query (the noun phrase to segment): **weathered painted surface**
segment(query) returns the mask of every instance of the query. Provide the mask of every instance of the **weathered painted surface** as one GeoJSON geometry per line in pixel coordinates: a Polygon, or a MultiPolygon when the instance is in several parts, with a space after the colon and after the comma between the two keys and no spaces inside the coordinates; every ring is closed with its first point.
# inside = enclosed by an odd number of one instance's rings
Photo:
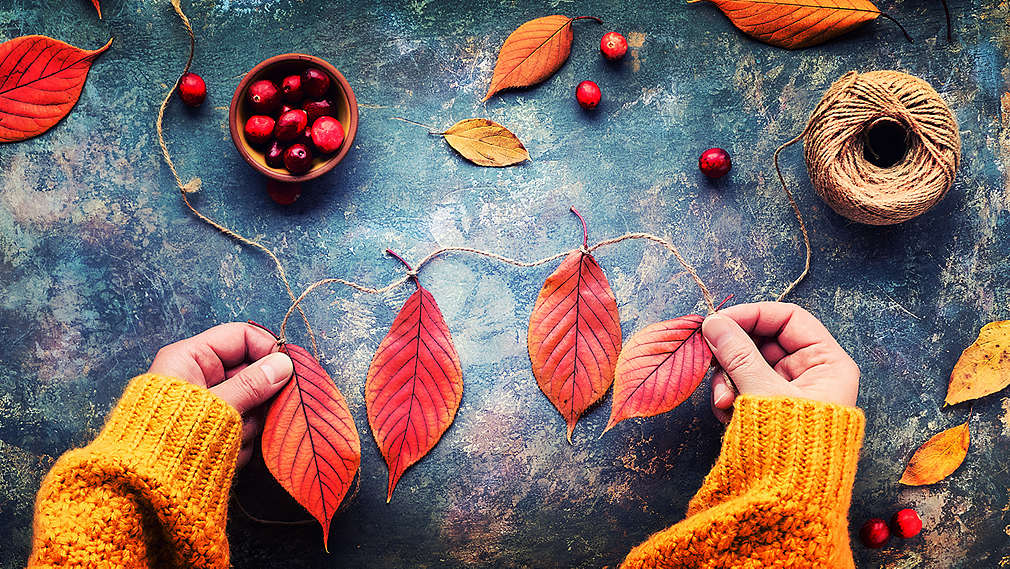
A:
{"type": "MultiPolygon", "coordinates": [[[[824,88],[848,69],[897,68],[928,79],[957,110],[965,156],[954,192],[932,212],[898,227],[872,228],[837,217],[811,192],[798,148],[785,152],[784,166],[812,228],[815,271],[792,298],[821,317],[863,368],[861,403],[868,417],[866,445],[853,498],[852,523],[913,505],[925,519],[923,536],[880,552],[854,547],[860,567],[1010,567],[1010,470],[1010,400],[1005,393],[977,402],[971,422],[974,441],[965,466],[947,481],[919,490],[896,485],[907,457],[928,436],[965,419],[967,408],[940,410],[947,376],[958,355],[986,321],[1009,317],[1007,277],[1010,141],[1010,7],[1005,0],[953,1],[956,43],[946,45],[940,2],[880,2],[919,39],[910,45],[883,19],[828,45],[793,53],[749,41],[710,5],[591,2],[343,2],[271,0],[184,1],[199,37],[195,69],[209,82],[210,101],[196,112],[171,103],[166,134],[183,175],[204,179],[196,204],[211,216],[279,252],[297,289],[328,275],[381,285],[400,275],[400,266],[380,253],[387,245],[415,260],[438,246],[468,245],[529,259],[576,247],[581,231],[566,209],[573,203],[588,216],[592,240],[640,230],[672,235],[717,295],[735,293],[737,301],[768,298],[799,271],[802,241],[769,165],[773,148],[799,131],[824,88]],[[239,75],[267,56],[301,50],[325,57],[346,73],[361,102],[361,128],[349,157],[291,207],[275,206],[229,140],[226,109],[239,75]],[[578,22],[572,59],[547,84],[480,103],[500,44],[512,28],[533,16],[576,12],[605,17],[607,26],[578,22]],[[444,127],[469,116],[486,116],[516,131],[532,153],[533,162],[511,169],[481,169],[465,163],[439,140],[393,115],[444,127]],[[733,153],[733,174],[716,184],[701,179],[695,157],[714,144],[733,153]],[[625,32],[634,47],[623,65],[608,66],[597,53],[598,39],[609,28],[625,32]],[[573,87],[587,77],[601,84],[605,103],[590,116],[575,105],[573,87]]],[[[105,0],[103,22],[96,19],[88,2],[0,0],[0,40],[38,32],[93,49],[115,35],[117,43],[97,62],[72,116],[42,137],[0,149],[0,568],[21,567],[28,555],[33,495],[55,456],[94,437],[129,377],[145,369],[158,347],[223,321],[251,319],[276,325],[289,304],[266,257],[217,234],[185,211],[158,154],[153,124],[158,102],[185,62],[186,36],[166,1],[105,0]]],[[[568,445],[562,420],[536,388],[524,350],[526,319],[549,267],[522,269],[457,254],[431,263],[420,275],[443,309],[461,357],[466,388],[457,420],[433,452],[405,474],[391,504],[384,504],[386,469],[366,428],[362,386],[370,357],[411,287],[377,298],[342,289],[317,293],[307,303],[329,370],[346,394],[364,440],[360,488],[334,523],[329,556],[322,552],[318,527],[260,526],[234,511],[230,531],[235,567],[598,567],[616,564],[633,544],[679,518],[717,454],[721,428],[708,411],[707,386],[674,412],[656,419],[628,421],[598,441],[610,400],[588,412],[568,445]]],[[[622,242],[597,254],[618,296],[625,336],[652,322],[701,309],[698,291],[667,254],[654,245],[622,242]]],[[[257,517],[292,520],[305,517],[260,468],[240,474],[236,495],[257,517]]]]}

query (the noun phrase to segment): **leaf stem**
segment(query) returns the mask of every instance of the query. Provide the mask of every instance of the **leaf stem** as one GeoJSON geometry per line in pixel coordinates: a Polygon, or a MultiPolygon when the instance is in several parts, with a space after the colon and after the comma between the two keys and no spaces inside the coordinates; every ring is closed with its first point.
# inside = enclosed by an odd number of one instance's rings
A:
{"type": "Polygon", "coordinates": [[[947,1],[948,0],[941,0],[945,13],[946,18],[947,34],[947,39],[948,43],[953,43],[951,24],[951,16],[947,1]]]}
{"type": "Polygon", "coordinates": [[[585,19],[590,19],[594,20],[599,24],[604,24],[603,20],[597,17],[593,16],[579,16],[577,17],[571,18],[573,22],[578,20],[585,19]]]}
{"type": "Polygon", "coordinates": [[[721,308],[731,299],[736,295],[732,294],[731,294],[725,298],[719,305],[715,307],[715,311],[717,311],[721,308]]]}
{"type": "Polygon", "coordinates": [[[419,281],[416,272],[410,265],[407,261],[402,258],[402,257],[392,250],[387,248],[385,252],[401,262],[406,268],[408,272],[408,276],[412,278],[417,286],[420,287],[419,281]]]}
{"type": "Polygon", "coordinates": [[[881,12],[881,16],[889,20],[899,27],[909,43],[915,43],[913,39],[907,31],[901,24],[898,20],[889,15],[885,13],[881,12]]]}
{"type": "Polygon", "coordinates": [[[441,135],[445,133],[440,132],[428,125],[408,119],[401,117],[394,116],[389,118],[401,121],[428,129],[429,134],[436,135],[441,135]]]}
{"type": "Polygon", "coordinates": [[[280,342],[280,337],[267,327],[254,321],[250,319],[246,322],[251,325],[261,329],[271,334],[274,338],[280,342]]]}
{"type": "Polygon", "coordinates": [[[583,248],[588,248],[588,231],[586,222],[582,215],[571,205],[570,211],[576,215],[579,219],[581,221],[584,235],[583,244],[583,248]]]}

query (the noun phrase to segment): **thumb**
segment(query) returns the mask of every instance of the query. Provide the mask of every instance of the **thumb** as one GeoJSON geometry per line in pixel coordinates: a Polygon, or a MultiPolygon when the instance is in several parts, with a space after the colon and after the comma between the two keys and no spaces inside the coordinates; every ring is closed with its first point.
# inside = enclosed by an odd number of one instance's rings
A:
{"type": "Polygon", "coordinates": [[[785,380],[770,367],[749,335],[732,318],[719,314],[712,314],[705,319],[702,326],[702,333],[712,350],[713,354],[720,365],[741,393],[762,394],[773,394],[782,390],[777,386],[785,380]]]}
{"type": "Polygon", "coordinates": [[[277,393],[290,378],[293,372],[293,365],[288,355],[276,351],[264,357],[250,365],[234,376],[210,388],[210,391],[234,407],[240,414],[244,414],[264,403],[277,393]]]}

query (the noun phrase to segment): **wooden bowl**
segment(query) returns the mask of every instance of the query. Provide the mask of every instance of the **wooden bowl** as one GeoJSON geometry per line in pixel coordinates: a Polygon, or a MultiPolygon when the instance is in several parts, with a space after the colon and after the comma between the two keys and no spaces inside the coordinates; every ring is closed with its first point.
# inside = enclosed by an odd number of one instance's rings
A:
{"type": "Polygon", "coordinates": [[[358,126],[358,107],[354,93],[344,76],[332,65],[320,58],[305,54],[289,53],[268,58],[251,69],[240,82],[234,93],[229,110],[229,120],[231,136],[238,151],[252,167],[264,175],[275,180],[294,183],[314,179],[331,170],[345,157],[353,143],[358,126]],[[245,138],[244,125],[251,114],[244,96],[249,85],[261,79],[272,79],[279,87],[282,79],[288,75],[300,73],[308,67],[316,67],[330,76],[331,84],[327,96],[333,103],[336,109],[335,117],[343,125],[345,132],[344,142],[335,154],[314,157],[312,169],[303,174],[293,174],[282,168],[272,168],[266,164],[264,150],[251,145],[245,138]]]}

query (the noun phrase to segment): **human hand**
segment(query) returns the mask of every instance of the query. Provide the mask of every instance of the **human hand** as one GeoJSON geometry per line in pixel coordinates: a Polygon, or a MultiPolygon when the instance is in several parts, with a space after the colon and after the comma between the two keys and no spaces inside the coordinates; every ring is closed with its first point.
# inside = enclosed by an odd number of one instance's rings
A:
{"type": "Polygon", "coordinates": [[[243,418],[242,446],[238,456],[238,467],[245,465],[249,460],[257,436],[262,429],[263,415],[259,407],[281,389],[293,373],[292,363],[288,355],[278,352],[277,339],[264,330],[249,324],[234,322],[219,325],[190,338],[179,341],[164,347],[155,356],[148,373],[174,377],[208,389],[237,410],[243,418]]]}
{"type": "Polygon", "coordinates": [[[702,326],[702,332],[721,368],[713,377],[712,405],[717,417],[725,422],[736,395],[733,385],[743,394],[798,397],[850,406],[854,406],[857,400],[860,371],[855,362],[841,347],[820,321],[801,307],[789,303],[762,302],[731,306],[707,317],[702,326]]]}

